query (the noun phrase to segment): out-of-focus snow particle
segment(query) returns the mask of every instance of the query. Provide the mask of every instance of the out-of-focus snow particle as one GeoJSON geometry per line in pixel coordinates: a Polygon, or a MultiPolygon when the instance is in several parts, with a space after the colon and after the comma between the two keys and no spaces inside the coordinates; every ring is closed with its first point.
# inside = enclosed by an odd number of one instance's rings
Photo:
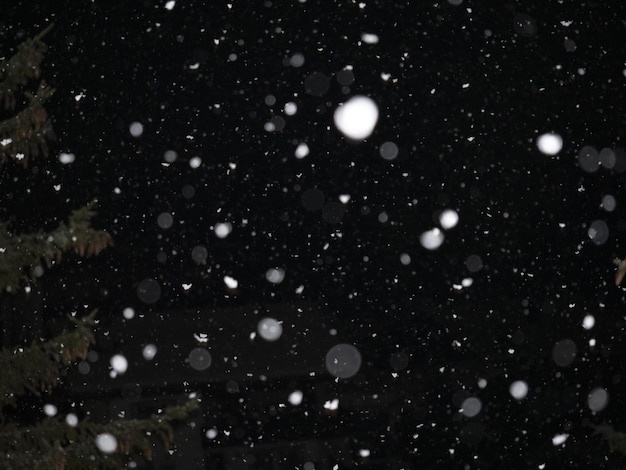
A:
{"type": "Polygon", "coordinates": [[[482,389],[486,388],[488,382],[487,381],[485,378],[479,378],[478,383],[478,387],[482,389]]]}
{"type": "Polygon", "coordinates": [[[166,152],[165,150],[163,157],[166,162],[171,163],[175,162],[178,156],[177,152],[173,150],[167,150],[166,152]]]}
{"type": "Polygon", "coordinates": [[[97,448],[102,452],[108,454],[114,453],[116,451],[118,444],[117,439],[112,434],[108,433],[102,433],[97,435],[95,440],[97,448]]]}
{"type": "Polygon", "coordinates": [[[52,417],[57,415],[58,410],[56,406],[52,404],[46,404],[43,406],[43,410],[46,415],[47,416],[52,417]]]}
{"type": "Polygon", "coordinates": [[[346,204],[350,201],[351,197],[349,194],[341,194],[340,196],[339,194],[339,199],[342,204],[346,204]]]}
{"type": "Polygon", "coordinates": [[[592,173],[598,170],[600,166],[600,160],[598,152],[594,147],[588,146],[584,146],[579,152],[578,157],[578,161],[579,165],[585,172],[592,173]]]}
{"type": "Polygon", "coordinates": [[[463,2],[463,0],[448,0],[448,2],[450,5],[457,6],[461,5],[463,2]]]}
{"type": "Polygon", "coordinates": [[[588,230],[588,235],[591,240],[597,245],[602,245],[608,240],[609,236],[609,228],[607,224],[602,220],[596,220],[591,223],[588,230]]]}
{"type": "Polygon", "coordinates": [[[569,436],[569,434],[561,433],[563,434],[557,434],[553,436],[552,440],[553,446],[557,446],[561,445],[565,443],[569,436]]]}
{"type": "Polygon", "coordinates": [[[265,128],[268,132],[281,131],[285,128],[286,124],[286,120],[281,116],[275,116],[270,119],[270,121],[266,124],[265,128]]]}
{"type": "Polygon", "coordinates": [[[472,284],[473,286],[473,279],[471,278],[463,278],[461,282],[462,287],[466,288],[471,286],[472,284]]]}
{"type": "Polygon", "coordinates": [[[138,284],[137,289],[137,293],[138,297],[141,301],[145,303],[150,304],[157,302],[161,296],[161,289],[160,285],[157,281],[153,279],[148,278],[143,280],[138,284]]]}
{"type": "Polygon", "coordinates": [[[583,322],[582,324],[584,329],[589,330],[595,325],[595,320],[594,316],[589,314],[584,317],[583,322]]]}
{"type": "Polygon", "coordinates": [[[602,148],[599,153],[598,156],[601,166],[608,169],[613,169],[617,162],[617,157],[613,149],[609,148],[602,148]]]}
{"type": "Polygon", "coordinates": [[[191,256],[194,262],[199,265],[204,264],[205,264],[208,256],[208,252],[207,248],[202,245],[196,245],[192,250],[191,256]]]}
{"type": "Polygon", "coordinates": [[[142,124],[138,122],[134,121],[136,122],[131,123],[129,127],[130,134],[134,137],[140,137],[143,133],[144,128],[142,124]]]}
{"type": "Polygon", "coordinates": [[[305,143],[299,143],[295,151],[295,157],[299,159],[305,158],[309,153],[310,151],[308,145],[305,143]]]}
{"type": "Polygon", "coordinates": [[[528,393],[528,384],[524,381],[519,380],[515,381],[510,385],[509,390],[510,393],[515,399],[520,400],[524,399],[528,393]]]}
{"type": "Polygon", "coordinates": [[[289,102],[284,105],[284,111],[286,115],[290,116],[295,115],[297,111],[297,107],[296,103],[292,102],[289,102]]]}
{"type": "Polygon", "coordinates": [[[359,449],[359,456],[363,458],[365,458],[369,457],[371,453],[369,449],[359,449]]]}
{"type": "Polygon", "coordinates": [[[164,7],[168,10],[173,10],[174,6],[175,6],[176,2],[175,0],[170,0],[166,2],[164,7]]]}
{"type": "Polygon", "coordinates": [[[285,273],[284,269],[280,268],[272,268],[266,271],[266,280],[271,283],[273,284],[277,284],[281,283],[284,279],[285,275],[285,273]]]}
{"type": "Polygon", "coordinates": [[[561,136],[557,134],[553,133],[546,133],[541,135],[537,139],[536,144],[539,150],[543,153],[547,155],[555,155],[561,151],[563,145],[563,141],[561,136]]]}
{"type": "Polygon", "coordinates": [[[463,414],[468,417],[473,417],[477,416],[480,412],[482,408],[482,404],[479,398],[473,397],[469,397],[462,402],[461,409],[463,414]]]}
{"type": "Polygon", "coordinates": [[[564,49],[568,52],[574,52],[577,48],[577,46],[574,40],[570,38],[565,38],[563,42],[564,49]]]}
{"type": "Polygon", "coordinates": [[[197,157],[192,157],[189,161],[189,166],[193,169],[195,169],[199,168],[202,162],[202,160],[201,158],[196,156],[197,157]]]}
{"type": "Polygon", "coordinates": [[[400,260],[403,265],[408,265],[411,263],[411,259],[410,255],[406,253],[402,253],[400,256],[400,260]]]}
{"type": "Polygon", "coordinates": [[[301,67],[305,62],[305,58],[303,54],[301,53],[295,53],[289,58],[289,63],[292,67],[297,68],[301,67]]]}
{"type": "Polygon", "coordinates": [[[124,356],[120,354],[115,354],[117,355],[112,356],[110,360],[110,364],[112,368],[115,372],[119,374],[123,374],[127,371],[128,367],[128,361],[124,356]]]}
{"type": "Polygon", "coordinates": [[[144,346],[142,350],[142,354],[145,360],[153,360],[157,353],[157,349],[156,345],[152,344],[148,344],[144,346]]]}
{"type": "Polygon", "coordinates": [[[257,330],[260,336],[264,339],[268,341],[275,341],[279,339],[282,334],[283,329],[281,324],[276,319],[272,318],[264,318],[260,320],[257,326],[257,330]]]}
{"type": "Polygon", "coordinates": [[[459,220],[459,217],[457,212],[451,209],[447,209],[442,211],[439,217],[439,221],[442,228],[446,230],[450,229],[456,226],[459,220]]]}
{"type": "Polygon", "coordinates": [[[301,294],[304,290],[304,285],[301,285],[297,287],[295,293],[297,294],[301,294]]]}
{"type": "Polygon", "coordinates": [[[322,211],[322,218],[327,222],[331,224],[337,224],[342,220],[345,213],[345,209],[343,205],[339,203],[335,202],[328,202],[323,206],[322,211]]]}
{"type": "Polygon", "coordinates": [[[325,362],[326,368],[331,375],[340,378],[348,378],[354,376],[359,370],[362,362],[361,355],[357,348],[350,344],[341,343],[334,346],[327,353],[325,362]]]}
{"type": "Polygon", "coordinates": [[[377,44],[379,41],[379,36],[375,34],[371,33],[364,33],[361,35],[361,39],[364,43],[369,44],[377,44]]]}
{"type": "Polygon", "coordinates": [[[595,412],[598,412],[602,410],[607,406],[609,397],[608,393],[605,389],[601,388],[595,388],[589,393],[588,398],[588,405],[590,409],[595,412]]]}
{"type": "Polygon", "coordinates": [[[616,207],[616,200],[614,196],[610,195],[605,195],[602,200],[602,207],[605,211],[610,212],[612,212],[616,207]]]}
{"type": "Polygon", "coordinates": [[[224,222],[226,223],[217,223],[214,228],[214,231],[217,237],[222,239],[225,238],[231,233],[232,229],[232,224],[228,222],[224,222]]]}
{"type": "Polygon", "coordinates": [[[236,289],[238,286],[238,281],[232,277],[230,276],[224,276],[223,280],[228,289],[236,289]]]}
{"type": "Polygon", "coordinates": [[[380,147],[379,152],[382,158],[390,161],[395,159],[398,155],[399,151],[398,146],[393,142],[389,141],[383,143],[380,147]]]}
{"type": "Polygon", "coordinates": [[[348,66],[343,70],[337,72],[336,77],[337,82],[341,85],[345,87],[351,86],[355,79],[354,73],[352,70],[352,66],[348,66]]]}
{"type": "Polygon", "coordinates": [[[75,160],[75,154],[71,153],[61,153],[58,158],[61,164],[69,164],[74,162],[75,160]]]}
{"type": "Polygon", "coordinates": [[[465,263],[465,264],[469,271],[473,273],[477,272],[481,270],[483,266],[483,263],[481,257],[477,255],[470,255],[467,259],[465,263]]]}
{"type": "Polygon", "coordinates": [[[372,133],[378,120],[379,111],[375,102],[369,97],[359,95],[351,98],[342,105],[337,108],[334,114],[334,122],[337,128],[347,137],[354,140],[364,140],[372,133]]]}
{"type": "Polygon", "coordinates": [[[78,422],[78,418],[76,414],[72,413],[68,413],[70,414],[67,414],[65,420],[68,426],[73,427],[77,426],[78,422]]]}
{"type": "Polygon", "coordinates": [[[159,227],[163,229],[167,229],[171,227],[173,224],[173,217],[171,213],[167,212],[162,212],[157,218],[157,223],[159,227]]]}
{"type": "Polygon", "coordinates": [[[193,186],[189,185],[185,185],[182,189],[182,195],[187,199],[192,199],[195,194],[195,189],[193,186]]]}
{"type": "Polygon", "coordinates": [[[424,232],[420,236],[420,242],[423,247],[429,250],[434,250],[440,247],[444,240],[444,235],[442,231],[438,228],[433,228],[429,230],[424,232]]]}
{"type": "Polygon", "coordinates": [[[299,390],[295,390],[289,395],[288,400],[292,405],[297,406],[301,404],[303,400],[303,392],[299,390]]]}
{"type": "Polygon", "coordinates": [[[402,371],[408,367],[409,363],[409,357],[405,352],[401,351],[397,351],[392,353],[389,359],[389,363],[392,368],[396,372],[402,371]]]}
{"type": "Polygon", "coordinates": [[[513,25],[516,33],[523,37],[532,37],[536,35],[537,31],[537,21],[531,16],[525,13],[516,13],[513,19],[514,24],[513,25]]]}
{"type": "Polygon", "coordinates": [[[558,366],[562,367],[566,367],[570,365],[574,360],[576,356],[577,350],[576,345],[573,340],[569,339],[564,339],[555,343],[552,352],[552,357],[554,361],[558,366]]]}
{"type": "Polygon", "coordinates": [[[197,371],[201,371],[205,370],[210,367],[212,360],[211,355],[207,349],[202,347],[198,347],[193,349],[190,353],[188,358],[190,366],[197,371]]]}
{"type": "Polygon", "coordinates": [[[135,311],[134,309],[130,307],[125,307],[127,308],[124,308],[122,313],[124,318],[128,320],[132,319],[135,315],[135,311]]]}
{"type": "Polygon", "coordinates": [[[211,428],[206,431],[206,437],[211,440],[216,438],[218,434],[218,432],[216,428],[211,428]]]}

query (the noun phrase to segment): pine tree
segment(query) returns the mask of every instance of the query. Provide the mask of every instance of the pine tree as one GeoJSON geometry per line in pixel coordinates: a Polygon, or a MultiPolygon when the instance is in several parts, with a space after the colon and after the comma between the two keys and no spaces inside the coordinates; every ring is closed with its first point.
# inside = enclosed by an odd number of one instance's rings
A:
{"type": "MultiPolygon", "coordinates": [[[[174,406],[145,420],[118,420],[106,423],[98,423],[89,421],[73,422],[55,416],[41,417],[26,424],[20,416],[20,402],[29,397],[41,397],[60,385],[62,372],[80,358],[85,358],[91,345],[95,343],[96,311],[81,318],[68,315],[68,325],[73,327],[46,341],[35,338],[29,347],[4,345],[0,355],[0,469],[50,469],[121,468],[128,455],[139,454],[150,460],[154,436],[158,437],[166,448],[173,442],[172,422],[184,419],[197,408],[197,401],[193,399],[181,406],[174,406]],[[112,444],[109,449],[102,442],[112,444]]],[[[49,117],[43,105],[55,91],[40,79],[42,60],[47,49],[42,39],[52,29],[51,25],[35,37],[22,43],[13,56],[0,62],[0,112],[7,117],[0,121],[0,165],[3,177],[21,166],[26,167],[33,158],[45,158],[48,154],[48,145],[55,137],[49,117]]],[[[34,233],[16,233],[9,223],[0,221],[0,297],[16,295],[19,286],[36,282],[44,264],[50,267],[59,263],[66,252],[72,251],[81,257],[94,256],[113,244],[108,232],[92,228],[94,202],[73,211],[67,220],[51,231],[38,231],[34,233]]]]}

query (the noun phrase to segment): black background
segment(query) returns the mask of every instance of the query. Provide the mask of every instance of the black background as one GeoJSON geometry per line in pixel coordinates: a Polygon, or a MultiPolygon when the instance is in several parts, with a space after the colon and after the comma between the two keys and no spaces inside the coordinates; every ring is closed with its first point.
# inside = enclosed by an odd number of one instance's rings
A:
{"type": "Polygon", "coordinates": [[[48,319],[75,310],[100,309],[100,347],[111,351],[132,339],[120,318],[127,305],[150,314],[166,309],[217,309],[245,305],[311,302],[333,313],[330,325],[365,355],[360,383],[365,393],[401,389],[400,405],[382,411],[404,417],[392,437],[380,443],[386,427],[354,411],[314,437],[347,426],[357,447],[369,446],[374,457],[391,454],[427,468],[494,468],[526,459],[529,469],[545,463],[562,468],[623,468],[623,460],[583,424],[608,422],[623,430],[624,296],[614,285],[612,258],[624,256],[621,240],[626,226],[622,204],[625,58],[623,43],[626,8],[603,2],[442,2],[223,2],[177,2],[171,11],[161,2],[40,2],[5,8],[1,26],[3,55],[53,21],[42,76],[58,90],[48,106],[58,138],[50,158],[3,174],[0,216],[21,231],[54,227],[73,210],[97,198],[97,226],[110,232],[116,244],[95,259],[67,261],[50,270],[38,285],[48,319]],[[363,143],[348,142],[334,126],[332,116],[338,104],[357,94],[369,95],[379,106],[380,117],[374,133],[363,143]],[[340,194],[351,195],[340,223],[327,223],[322,210],[308,211],[301,196],[310,187],[322,191],[326,203],[337,203],[340,194]],[[422,248],[418,236],[437,224],[441,210],[454,208],[461,218],[437,251],[422,248]],[[578,153],[586,145],[615,151],[617,166],[587,173],[578,166],[578,153]],[[551,360],[554,343],[567,337],[577,344],[578,356],[571,366],[561,369],[551,360]],[[163,293],[155,305],[143,305],[136,295],[137,284],[146,277],[158,280],[163,293]],[[546,131],[562,135],[564,146],[557,156],[542,155],[534,141],[546,131]],[[475,419],[458,414],[458,394],[480,397],[484,407],[475,419]],[[596,387],[608,389],[609,407],[594,415],[587,406],[587,394],[596,387]],[[389,355],[403,350],[411,360],[397,381],[390,379],[389,355]],[[587,234],[594,220],[605,220],[610,230],[608,242],[598,245],[587,234]],[[320,96],[306,92],[305,80],[315,73],[328,77],[328,90],[320,96]],[[530,384],[529,398],[518,403],[508,393],[508,385],[519,377],[530,384]],[[400,156],[392,162],[379,157],[379,146],[388,140],[400,146],[400,156]],[[274,266],[286,270],[284,283],[268,284],[264,273],[274,266]],[[200,243],[210,252],[205,266],[194,263],[190,251],[200,243]],[[212,231],[217,222],[231,222],[234,231],[221,240],[212,231]],[[267,133],[263,125],[278,115],[285,119],[284,130],[267,133]],[[160,212],[172,212],[175,225],[164,231],[156,222],[160,212]],[[355,81],[346,87],[337,82],[337,74],[351,65],[355,81]],[[484,267],[470,274],[465,260],[478,254],[484,267]],[[76,154],[76,162],[63,166],[55,156],[64,151],[76,154]],[[605,194],[615,196],[617,209],[609,212],[600,205],[605,194]],[[141,138],[131,137],[128,126],[136,120],[145,126],[141,138]],[[306,158],[296,159],[293,152],[301,141],[312,150],[306,158]],[[550,440],[557,433],[571,434],[565,446],[554,446],[550,440]],[[595,316],[596,326],[588,332],[580,324],[587,313],[595,316]],[[239,280],[236,293],[223,286],[225,274],[239,280]],[[285,116],[282,108],[287,101],[299,105],[295,116],[285,116]],[[164,151],[177,151],[177,162],[164,166],[164,151]],[[303,67],[288,65],[294,52],[305,56],[303,67]],[[378,34],[378,44],[362,43],[362,33],[378,34]],[[452,287],[469,276],[474,284],[461,290],[452,287]],[[477,378],[489,376],[487,389],[477,388],[477,378]],[[201,156],[203,165],[193,170],[187,162],[201,156]],[[196,190],[190,199],[181,193],[188,184],[196,190]],[[412,256],[409,266],[399,262],[402,252],[412,256]],[[265,104],[268,94],[276,97],[276,105],[265,104]],[[566,40],[574,40],[575,50],[567,51],[566,40]],[[420,407],[406,405],[421,396],[420,407]]]}

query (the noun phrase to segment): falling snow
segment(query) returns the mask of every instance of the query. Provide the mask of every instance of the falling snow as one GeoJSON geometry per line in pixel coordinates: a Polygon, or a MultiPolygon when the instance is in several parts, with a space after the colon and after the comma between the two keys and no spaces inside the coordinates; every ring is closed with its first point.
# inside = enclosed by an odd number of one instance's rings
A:
{"type": "Polygon", "coordinates": [[[334,122],[338,129],[347,137],[354,140],[364,140],[372,133],[378,121],[379,113],[377,105],[371,98],[364,96],[356,96],[351,98],[335,110],[334,117],[334,122]]]}
{"type": "MultiPolygon", "coordinates": [[[[154,415],[192,395],[200,397],[200,412],[178,426],[169,451],[153,457],[160,468],[450,468],[599,468],[611,462],[618,468],[622,446],[590,428],[608,423],[625,434],[623,380],[625,289],[623,177],[626,171],[621,100],[626,74],[614,11],[602,4],[556,5],[537,2],[482,6],[462,0],[423,3],[329,2],[322,12],[310,1],[205,3],[164,0],[155,4],[58,8],[52,2],[37,14],[42,18],[66,18],[63,32],[52,32],[40,74],[59,91],[20,139],[31,138],[51,123],[57,134],[46,160],[16,138],[0,134],[1,160],[11,157],[3,183],[0,267],[27,253],[22,285],[6,287],[8,317],[0,333],[10,351],[42,340],[69,316],[72,321],[97,309],[94,344],[66,374],[68,390],[43,396],[26,414],[56,420],[78,429],[97,418],[122,419],[154,415]],[[82,247],[82,227],[70,226],[69,214],[89,203],[93,226],[110,234],[113,243],[93,257],[98,237],[82,247]],[[46,256],[38,257],[26,243],[12,245],[9,240],[39,229],[46,256]],[[114,23],[115,35],[102,29],[114,23]]],[[[99,431],[90,435],[95,460],[127,452],[124,435],[99,431]]],[[[32,32],[30,17],[19,20],[16,7],[6,7],[6,37],[16,39],[32,32]]],[[[127,467],[141,466],[132,452],[127,467]]]]}

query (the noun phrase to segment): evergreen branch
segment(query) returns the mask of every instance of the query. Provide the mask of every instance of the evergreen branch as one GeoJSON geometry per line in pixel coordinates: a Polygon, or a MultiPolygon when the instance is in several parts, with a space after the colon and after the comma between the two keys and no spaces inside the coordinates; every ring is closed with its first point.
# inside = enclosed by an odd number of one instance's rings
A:
{"type": "MultiPolygon", "coordinates": [[[[41,469],[68,470],[89,468],[110,469],[122,468],[127,455],[141,453],[150,460],[155,440],[160,440],[166,448],[170,447],[174,438],[172,422],[185,419],[199,407],[194,398],[182,406],[173,406],[147,419],[119,420],[104,424],[84,420],[74,427],[59,417],[39,419],[36,424],[29,426],[3,422],[9,407],[15,407],[20,397],[30,394],[38,396],[49,391],[60,383],[60,371],[79,359],[86,357],[89,348],[95,341],[93,330],[96,311],[80,319],[69,317],[77,326],[70,332],[66,332],[46,342],[34,343],[29,347],[0,350],[0,444],[0,469],[41,469]],[[98,449],[96,442],[98,435],[109,432],[117,441],[116,451],[105,453],[98,449]]],[[[42,39],[52,29],[51,25],[38,35],[19,46],[16,54],[8,60],[0,61],[0,108],[13,116],[0,121],[0,166],[11,161],[18,161],[26,165],[30,156],[47,155],[47,142],[55,137],[44,104],[55,91],[42,81],[35,92],[29,93],[31,80],[39,80],[41,63],[47,48],[42,39]],[[17,105],[21,110],[14,112],[17,105]]],[[[39,275],[44,262],[49,266],[60,261],[64,253],[73,250],[80,256],[94,256],[113,243],[108,232],[93,229],[90,224],[95,214],[90,205],[72,212],[66,223],[62,222],[57,228],[49,232],[39,231],[28,234],[11,234],[8,224],[0,222],[0,293],[14,290],[23,281],[39,275]]]]}
{"type": "Polygon", "coordinates": [[[69,218],[68,225],[62,222],[57,229],[46,233],[41,231],[17,236],[9,232],[7,224],[0,223],[0,291],[15,289],[20,283],[26,279],[32,278],[32,274],[24,275],[25,271],[30,273],[44,261],[48,267],[61,260],[63,254],[68,251],[73,250],[80,256],[92,256],[98,254],[107,247],[113,244],[111,236],[105,231],[96,230],[91,227],[91,219],[97,214],[91,209],[92,203],[84,207],[73,211],[69,218]]]}
{"type": "Polygon", "coordinates": [[[589,424],[594,430],[594,435],[599,434],[608,442],[609,448],[611,452],[618,452],[622,454],[626,455],[626,433],[622,432],[615,431],[613,426],[605,424],[597,425],[589,424]]]}
{"type": "Polygon", "coordinates": [[[32,79],[37,79],[40,75],[40,64],[48,47],[42,42],[43,37],[52,29],[53,24],[51,24],[35,37],[27,40],[20,44],[16,53],[9,59],[0,62],[0,104],[6,109],[13,109],[16,103],[15,94],[19,88],[27,83],[32,79]]]}
{"type": "Polygon", "coordinates": [[[88,420],[84,420],[74,427],[56,418],[45,419],[33,427],[24,428],[13,425],[0,429],[0,442],[11,443],[5,454],[7,468],[23,469],[21,468],[72,470],[78,470],[86,468],[115,469],[122,468],[125,456],[140,452],[150,461],[152,454],[153,436],[158,436],[167,449],[172,443],[174,438],[172,424],[176,421],[187,419],[198,407],[198,401],[193,399],[181,406],[168,407],[161,415],[154,415],[147,419],[117,420],[107,424],[92,423],[88,420]],[[101,452],[96,445],[96,436],[107,432],[117,439],[117,448],[113,453],[107,454],[101,452]]]}
{"type": "Polygon", "coordinates": [[[18,160],[26,167],[30,155],[37,157],[40,153],[47,157],[48,152],[47,141],[56,139],[48,114],[42,104],[54,94],[54,89],[49,87],[42,81],[36,93],[24,93],[28,100],[28,105],[13,117],[0,122],[0,166],[11,160],[18,160]]]}
{"type": "Polygon", "coordinates": [[[0,417],[4,406],[14,406],[17,398],[29,392],[39,396],[42,392],[49,391],[59,383],[59,372],[77,359],[85,359],[89,346],[96,341],[92,329],[94,322],[95,311],[92,314],[76,322],[76,328],[69,332],[64,332],[51,340],[43,343],[35,344],[28,348],[18,348],[13,350],[3,349],[0,353],[0,368],[3,372],[3,376],[0,382],[0,417]]]}

